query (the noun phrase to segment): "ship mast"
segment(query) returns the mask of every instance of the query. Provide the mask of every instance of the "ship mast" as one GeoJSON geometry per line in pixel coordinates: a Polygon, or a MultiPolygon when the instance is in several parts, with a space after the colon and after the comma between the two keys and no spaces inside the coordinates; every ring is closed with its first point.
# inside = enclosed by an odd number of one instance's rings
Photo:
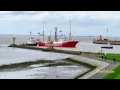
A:
{"type": "Polygon", "coordinates": [[[30,34],[29,38],[31,38],[32,31],[31,33],[31,31],[29,32],[30,34]]]}
{"type": "Polygon", "coordinates": [[[43,21],[43,43],[44,41],[44,19],[43,21]]]}
{"type": "Polygon", "coordinates": [[[50,42],[51,40],[51,30],[50,32],[50,42]]]}
{"type": "Polygon", "coordinates": [[[57,27],[55,27],[55,40],[57,43],[57,27]]]}
{"type": "Polygon", "coordinates": [[[107,28],[106,37],[107,39],[108,37],[108,30],[107,28]]]}
{"type": "Polygon", "coordinates": [[[71,38],[71,17],[70,20],[70,29],[69,38],[69,42],[71,38]]]}

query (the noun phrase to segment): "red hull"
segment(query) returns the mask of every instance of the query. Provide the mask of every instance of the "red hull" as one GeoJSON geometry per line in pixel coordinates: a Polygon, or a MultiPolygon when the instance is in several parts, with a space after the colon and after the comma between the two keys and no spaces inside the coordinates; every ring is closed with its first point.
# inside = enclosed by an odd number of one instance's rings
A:
{"type": "Polygon", "coordinates": [[[77,41],[70,41],[68,42],[57,42],[52,44],[48,43],[41,42],[37,42],[37,45],[41,46],[45,46],[50,47],[48,46],[59,47],[71,47],[75,48],[77,43],[79,42],[77,41]]]}

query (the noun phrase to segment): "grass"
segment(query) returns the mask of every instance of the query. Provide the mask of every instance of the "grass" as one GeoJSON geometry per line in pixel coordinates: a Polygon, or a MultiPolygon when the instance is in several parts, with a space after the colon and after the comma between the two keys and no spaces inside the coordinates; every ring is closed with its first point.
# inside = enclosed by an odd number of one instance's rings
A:
{"type": "Polygon", "coordinates": [[[114,72],[115,73],[110,73],[106,75],[103,79],[120,79],[120,65],[113,70],[114,72]]]}
{"type": "Polygon", "coordinates": [[[19,68],[24,68],[31,65],[35,64],[46,63],[53,63],[55,61],[45,60],[39,60],[37,61],[32,61],[20,63],[12,64],[8,65],[4,65],[0,66],[0,69],[7,69],[18,68],[21,67],[19,68]]]}
{"type": "MultiPolygon", "coordinates": [[[[112,72],[113,72],[115,73],[110,73],[106,75],[103,79],[120,79],[120,64],[119,66],[115,68],[112,72]]],[[[106,54],[107,60],[113,60],[113,58],[116,58],[116,61],[119,62],[120,62],[120,54],[116,54],[108,53],[106,54]]],[[[102,55],[104,54],[97,54],[97,57],[102,58],[102,55]]]]}
{"type": "MultiPolygon", "coordinates": [[[[107,60],[113,60],[113,58],[116,58],[116,61],[119,62],[120,62],[120,54],[116,54],[108,53],[106,54],[107,60]]],[[[102,58],[102,55],[104,54],[97,54],[97,57],[102,58]]]]}
{"type": "Polygon", "coordinates": [[[76,76],[74,79],[77,79],[83,76],[96,68],[96,66],[90,65],[90,64],[79,61],[71,59],[72,58],[66,58],[65,60],[75,63],[83,65],[91,69],[82,74],[76,76]]]}

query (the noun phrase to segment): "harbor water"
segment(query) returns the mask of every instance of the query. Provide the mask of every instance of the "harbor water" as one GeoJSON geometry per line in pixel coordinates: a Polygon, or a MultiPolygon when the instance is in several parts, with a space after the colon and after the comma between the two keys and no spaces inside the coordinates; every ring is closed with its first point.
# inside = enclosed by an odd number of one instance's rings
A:
{"type": "MultiPolygon", "coordinates": [[[[4,35],[6,36],[0,36],[0,65],[5,64],[13,63],[22,62],[26,60],[26,61],[37,60],[42,59],[57,60],[62,58],[66,58],[71,56],[75,56],[73,55],[56,53],[52,52],[47,52],[32,50],[25,49],[21,49],[9,47],[6,47],[13,43],[12,38],[15,37],[16,37],[16,39],[15,43],[18,44],[26,43],[29,38],[29,36],[16,36],[8,35],[10,36],[4,35]]],[[[72,50],[80,51],[95,52],[112,53],[120,53],[120,45],[113,45],[113,49],[103,49],[100,47],[105,45],[103,44],[93,44],[93,42],[92,42],[94,38],[99,38],[97,37],[74,37],[74,39],[79,40],[81,41],[75,46],[77,47],[73,48],[65,48],[57,47],[57,49],[61,49],[72,50]]],[[[41,38],[38,36],[33,36],[34,38],[38,38],[42,39],[42,36],[41,38]]],[[[118,38],[112,37],[114,38],[110,37],[113,39],[115,39],[120,40],[120,38],[116,37],[118,38]]],[[[47,40],[47,37],[44,39],[47,40]]]]}
{"type": "MultiPolygon", "coordinates": [[[[27,40],[31,37],[27,36],[13,36],[11,35],[7,36],[2,35],[1,37],[0,35],[0,66],[6,64],[18,63],[23,62],[31,61],[42,60],[60,60],[68,57],[72,57],[76,55],[63,54],[61,53],[50,52],[46,52],[35,50],[24,49],[9,47],[8,46],[13,43],[12,39],[14,38],[12,37],[16,37],[15,43],[18,44],[22,44],[27,42],[27,40]]],[[[74,65],[65,66],[47,67],[40,67],[40,65],[32,65],[30,69],[14,70],[4,70],[0,72],[0,79],[72,79],[76,76],[82,74],[87,71],[90,69],[86,67],[81,65],[78,66],[74,65]]],[[[101,46],[104,46],[100,44],[93,44],[92,42],[94,38],[98,38],[96,37],[72,37],[75,39],[80,41],[76,46],[75,48],[63,48],[57,47],[56,49],[76,50],[79,51],[101,52],[101,51],[105,53],[120,53],[120,45],[113,45],[113,49],[101,49],[101,46]]],[[[32,36],[35,38],[42,40],[42,37],[36,36],[32,36]]],[[[45,40],[47,40],[47,37],[45,37],[45,40]]],[[[117,38],[119,41],[120,38],[117,38]]],[[[112,38],[112,39],[116,39],[116,38],[112,38]]]]}

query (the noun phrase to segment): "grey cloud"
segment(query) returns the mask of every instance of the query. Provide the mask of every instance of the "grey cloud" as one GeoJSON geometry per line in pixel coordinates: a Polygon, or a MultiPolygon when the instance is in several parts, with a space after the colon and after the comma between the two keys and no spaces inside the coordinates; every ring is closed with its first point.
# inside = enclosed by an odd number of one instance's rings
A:
{"type": "Polygon", "coordinates": [[[45,12],[43,11],[0,11],[0,14],[5,15],[35,15],[45,12]]]}
{"type": "Polygon", "coordinates": [[[30,11],[14,11],[10,13],[13,15],[35,15],[43,12],[30,11]]]}

